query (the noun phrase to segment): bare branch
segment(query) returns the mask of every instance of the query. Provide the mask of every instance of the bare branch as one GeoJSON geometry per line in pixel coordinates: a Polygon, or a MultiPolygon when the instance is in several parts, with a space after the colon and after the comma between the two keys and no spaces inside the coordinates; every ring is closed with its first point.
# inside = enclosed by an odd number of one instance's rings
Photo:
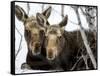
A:
{"type": "Polygon", "coordinates": [[[94,12],[94,8],[85,7],[85,12],[81,6],[80,9],[82,13],[85,17],[87,22],[90,29],[90,30],[95,31],[97,31],[95,23],[96,23],[96,12],[94,12]],[[91,9],[91,10],[90,11],[90,9],[91,9]]]}
{"type": "Polygon", "coordinates": [[[15,55],[15,60],[16,58],[19,53],[21,49],[22,38],[23,36],[22,35],[16,27],[15,28],[19,34],[21,38],[20,40],[19,47],[16,54],[15,55]]]}
{"type": "Polygon", "coordinates": [[[74,70],[78,63],[83,57],[82,56],[80,57],[79,58],[70,70],[74,70]]]}
{"type": "Polygon", "coordinates": [[[88,43],[86,35],[82,27],[82,26],[79,14],[78,9],[79,8],[73,8],[76,14],[80,28],[81,35],[85,46],[87,50],[87,52],[92,62],[94,68],[96,69],[96,62],[94,56],[90,47],[88,43]]]}
{"type": "Polygon", "coordinates": [[[42,4],[42,13],[44,10],[44,4],[42,4]]]}
{"type": "Polygon", "coordinates": [[[87,61],[88,57],[87,59],[87,54],[85,57],[82,53],[82,57],[85,63],[86,67],[86,69],[89,69],[87,61]]]}
{"type": "Polygon", "coordinates": [[[61,5],[61,15],[63,19],[64,16],[64,5],[61,5]]]}
{"type": "MultiPolygon", "coordinates": [[[[97,18],[96,12],[93,11],[92,13],[95,13],[95,15],[93,15],[93,14],[91,15],[91,14],[88,14],[88,11],[85,12],[85,11],[83,11],[83,8],[81,7],[80,8],[84,16],[85,16],[86,20],[87,21],[88,25],[90,27],[90,31],[93,31],[94,36],[96,41],[97,26],[96,26],[97,21],[96,20],[97,18]],[[86,13],[84,14],[84,13],[86,13]],[[93,15],[93,16],[92,15],[93,15]]],[[[89,9],[89,8],[85,8],[85,9],[89,9]]]]}
{"type": "Polygon", "coordinates": [[[81,6],[80,8],[84,16],[85,15],[86,16],[87,15],[82,8],[81,6]]]}
{"type": "Polygon", "coordinates": [[[29,3],[27,3],[27,13],[29,16],[30,7],[29,3]]]}
{"type": "MultiPolygon", "coordinates": [[[[75,25],[79,25],[78,24],[74,22],[69,19],[68,20],[69,22],[75,25]]],[[[54,11],[62,17],[61,13],[60,13],[56,10],[53,8],[52,8],[54,11]]]]}

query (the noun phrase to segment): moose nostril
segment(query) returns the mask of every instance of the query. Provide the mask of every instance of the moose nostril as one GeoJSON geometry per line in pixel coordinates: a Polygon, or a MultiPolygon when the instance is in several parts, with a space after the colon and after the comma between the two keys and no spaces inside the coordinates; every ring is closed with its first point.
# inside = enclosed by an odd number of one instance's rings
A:
{"type": "Polygon", "coordinates": [[[40,47],[41,46],[40,43],[36,43],[35,45],[36,47],[40,47]]]}
{"type": "Polygon", "coordinates": [[[52,58],[53,57],[53,53],[51,52],[48,53],[48,58],[52,58]]]}

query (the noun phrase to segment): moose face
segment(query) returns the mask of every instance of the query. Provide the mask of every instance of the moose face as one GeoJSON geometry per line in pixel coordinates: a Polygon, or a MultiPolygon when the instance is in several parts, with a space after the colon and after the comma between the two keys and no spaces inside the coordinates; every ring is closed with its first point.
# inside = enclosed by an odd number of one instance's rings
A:
{"type": "Polygon", "coordinates": [[[63,36],[63,31],[62,30],[59,26],[53,25],[49,27],[48,26],[46,34],[45,37],[46,35],[45,41],[46,55],[47,59],[50,60],[54,60],[59,54],[62,48],[61,49],[61,45],[63,45],[62,41],[63,43],[62,39],[63,41],[63,37],[62,34],[63,36]]]}
{"type": "Polygon", "coordinates": [[[27,42],[28,48],[30,50],[31,50],[33,55],[36,55],[40,54],[41,50],[41,46],[43,42],[44,36],[44,27],[42,27],[38,24],[36,20],[30,20],[32,21],[28,20],[30,21],[27,20],[25,24],[25,31],[24,35],[25,33],[25,38],[27,42]]]}
{"type": "MultiPolygon", "coordinates": [[[[64,30],[64,28],[67,23],[67,16],[65,16],[63,20],[58,24],[54,25],[51,25],[46,27],[45,36],[44,46],[46,50],[46,58],[49,60],[53,60],[59,55],[63,48],[65,40],[63,36],[64,30]]],[[[41,16],[41,20],[45,20],[42,18],[41,16]]]]}
{"type": "Polygon", "coordinates": [[[28,50],[30,50],[31,51],[33,55],[37,55],[40,54],[41,50],[41,48],[43,41],[44,37],[44,33],[45,27],[43,27],[47,24],[49,24],[47,20],[46,22],[47,19],[50,15],[51,11],[51,7],[50,7],[42,13],[42,15],[45,20],[45,22],[41,21],[40,16],[40,15],[38,12],[36,15],[36,19],[34,16],[28,17],[28,16],[22,8],[17,5],[15,7],[15,12],[16,16],[18,19],[19,20],[23,22],[24,26],[24,31],[25,29],[24,33],[28,48],[28,50]]]}
{"type": "Polygon", "coordinates": [[[57,57],[61,52],[63,49],[65,40],[63,35],[64,31],[64,28],[67,23],[67,15],[60,23],[56,25],[52,25],[48,27],[46,32],[45,35],[46,36],[45,41],[46,55],[47,59],[50,60],[54,60],[56,57],[57,59],[57,57]]]}

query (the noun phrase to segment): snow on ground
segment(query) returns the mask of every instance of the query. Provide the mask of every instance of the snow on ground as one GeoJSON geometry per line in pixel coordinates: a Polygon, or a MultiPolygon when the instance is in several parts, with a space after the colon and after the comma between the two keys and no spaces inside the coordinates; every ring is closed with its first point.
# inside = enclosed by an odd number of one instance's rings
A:
{"type": "MultiPolygon", "coordinates": [[[[15,61],[15,73],[19,74],[20,73],[31,73],[40,72],[44,72],[46,71],[36,70],[21,70],[21,64],[25,62],[26,62],[27,47],[26,42],[24,36],[24,27],[22,22],[20,21],[15,17],[15,25],[16,27],[22,35],[23,36],[22,38],[21,49],[18,55],[17,56],[16,60],[15,61]]],[[[80,28],[76,25],[75,24],[79,24],[78,23],[77,18],[75,13],[73,9],[68,5],[67,4],[64,8],[64,15],[68,15],[68,23],[65,28],[65,30],[70,31],[76,30],[80,28]],[[72,23],[76,23],[74,24],[72,23]]],[[[52,6],[53,10],[52,8],[52,12],[49,19],[50,24],[57,24],[62,20],[61,13],[61,5],[57,5],[45,4],[44,9],[45,9],[50,6],[52,6]]],[[[42,4],[32,3],[30,3],[30,9],[29,16],[33,15],[35,16],[37,12],[41,12],[40,13],[42,12],[42,7],[41,9],[42,4]]],[[[21,38],[17,31],[15,31],[15,39],[16,37],[15,45],[15,49],[16,49],[15,53],[16,53],[19,47],[20,40],[21,38]]],[[[16,5],[18,5],[23,8],[26,12],[27,14],[27,3],[24,3],[16,2],[16,5]]],[[[81,13],[81,11],[79,11],[82,19],[82,25],[86,25],[85,28],[88,28],[87,23],[84,17],[81,13]]]]}

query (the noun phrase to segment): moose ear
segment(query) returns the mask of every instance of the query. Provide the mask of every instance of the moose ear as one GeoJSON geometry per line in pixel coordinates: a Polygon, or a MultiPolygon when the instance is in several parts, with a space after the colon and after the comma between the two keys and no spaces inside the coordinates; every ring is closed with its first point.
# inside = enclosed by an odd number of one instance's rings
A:
{"type": "Polygon", "coordinates": [[[18,19],[19,20],[24,22],[28,17],[26,13],[20,6],[16,5],[15,8],[15,14],[18,19]]]}
{"type": "Polygon", "coordinates": [[[59,23],[59,26],[62,27],[66,26],[68,20],[68,16],[66,15],[63,20],[59,23]]]}
{"type": "Polygon", "coordinates": [[[49,7],[44,11],[43,12],[42,14],[48,19],[51,13],[52,7],[51,6],[49,7]]]}
{"type": "Polygon", "coordinates": [[[46,19],[42,14],[38,13],[37,12],[36,17],[37,21],[40,26],[45,26],[47,21],[46,20],[46,19]]]}

